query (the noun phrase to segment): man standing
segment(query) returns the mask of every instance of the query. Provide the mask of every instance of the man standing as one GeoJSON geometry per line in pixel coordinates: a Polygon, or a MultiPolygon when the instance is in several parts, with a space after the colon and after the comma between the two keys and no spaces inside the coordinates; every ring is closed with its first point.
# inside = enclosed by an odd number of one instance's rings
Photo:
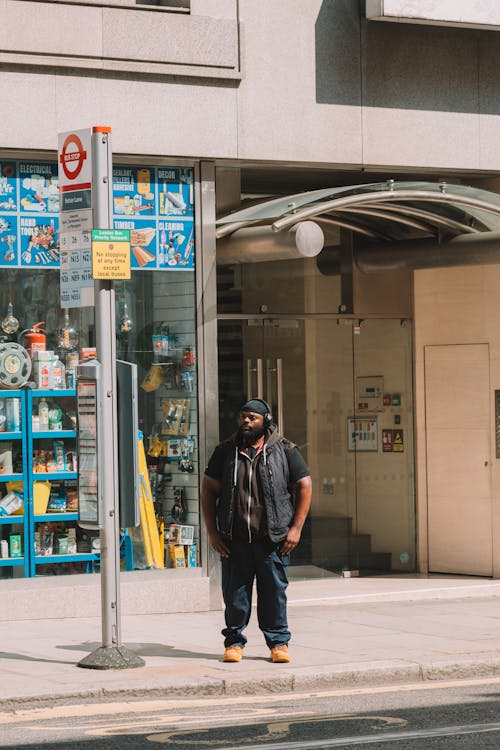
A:
{"type": "Polygon", "coordinates": [[[253,582],[256,578],[258,623],[271,653],[271,660],[278,663],[289,662],[288,643],[291,636],[288,628],[286,591],[289,554],[297,545],[310,507],[312,484],[308,469],[297,447],[278,433],[273,421],[269,405],[261,399],[251,399],[240,408],[239,427],[235,434],[217,446],[210,459],[203,478],[201,498],[203,513],[211,546],[222,556],[222,588],[225,607],[224,662],[240,662],[247,639],[243,633],[250,619],[253,582]]]}

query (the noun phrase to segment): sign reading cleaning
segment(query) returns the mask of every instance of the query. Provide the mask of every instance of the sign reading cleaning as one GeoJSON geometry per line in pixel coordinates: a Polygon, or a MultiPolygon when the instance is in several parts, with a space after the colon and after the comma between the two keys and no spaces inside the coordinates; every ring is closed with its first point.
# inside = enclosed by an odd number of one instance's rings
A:
{"type": "Polygon", "coordinates": [[[94,279],[106,280],[129,279],[131,275],[130,250],[130,231],[113,229],[92,229],[92,275],[94,279]]]}

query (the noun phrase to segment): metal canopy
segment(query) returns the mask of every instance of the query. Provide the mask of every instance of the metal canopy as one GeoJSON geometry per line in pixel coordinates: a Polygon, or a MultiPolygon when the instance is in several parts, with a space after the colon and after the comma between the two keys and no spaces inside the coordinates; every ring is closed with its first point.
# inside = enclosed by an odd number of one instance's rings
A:
{"type": "Polygon", "coordinates": [[[440,240],[450,240],[461,235],[500,231],[500,194],[463,185],[449,185],[443,182],[397,182],[390,180],[386,182],[317,190],[274,199],[240,210],[219,218],[216,223],[216,235],[219,239],[230,235],[242,228],[257,226],[269,226],[275,233],[289,229],[299,222],[312,219],[320,224],[333,224],[350,230],[365,237],[387,242],[434,237],[440,240]]]}

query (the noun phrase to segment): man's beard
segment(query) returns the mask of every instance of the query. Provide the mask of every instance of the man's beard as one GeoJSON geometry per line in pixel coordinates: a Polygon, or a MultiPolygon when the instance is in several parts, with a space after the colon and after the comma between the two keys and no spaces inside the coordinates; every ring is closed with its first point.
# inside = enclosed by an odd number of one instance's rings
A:
{"type": "Polygon", "coordinates": [[[265,433],[265,427],[256,427],[250,428],[243,430],[241,425],[237,430],[236,437],[236,444],[240,447],[250,447],[262,437],[265,433]]]}

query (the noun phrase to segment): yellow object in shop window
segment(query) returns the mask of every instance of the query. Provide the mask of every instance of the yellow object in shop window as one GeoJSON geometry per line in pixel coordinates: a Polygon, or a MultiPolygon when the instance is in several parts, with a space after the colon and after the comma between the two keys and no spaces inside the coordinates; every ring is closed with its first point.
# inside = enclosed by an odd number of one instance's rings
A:
{"type": "Polygon", "coordinates": [[[33,484],[33,493],[34,511],[35,515],[42,515],[46,513],[50,495],[51,485],[50,481],[35,481],[33,484]]]}
{"type": "Polygon", "coordinates": [[[147,392],[151,392],[157,390],[160,386],[163,379],[161,366],[157,365],[152,365],[143,380],[140,387],[147,392]]]}
{"type": "MultiPolygon", "coordinates": [[[[6,483],[6,488],[8,493],[13,492],[17,493],[23,496],[24,490],[24,485],[22,481],[13,481],[6,483]]],[[[18,509],[11,514],[13,515],[24,515],[24,500],[22,506],[18,509]]]]}

